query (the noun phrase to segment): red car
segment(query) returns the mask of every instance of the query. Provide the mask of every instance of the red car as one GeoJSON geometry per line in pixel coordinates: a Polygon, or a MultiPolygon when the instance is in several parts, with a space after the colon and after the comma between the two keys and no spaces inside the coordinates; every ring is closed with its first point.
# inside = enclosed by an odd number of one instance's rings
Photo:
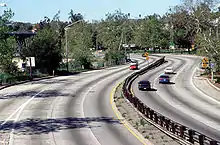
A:
{"type": "Polygon", "coordinates": [[[130,65],[130,70],[134,70],[138,69],[138,65],[135,63],[130,65]]]}

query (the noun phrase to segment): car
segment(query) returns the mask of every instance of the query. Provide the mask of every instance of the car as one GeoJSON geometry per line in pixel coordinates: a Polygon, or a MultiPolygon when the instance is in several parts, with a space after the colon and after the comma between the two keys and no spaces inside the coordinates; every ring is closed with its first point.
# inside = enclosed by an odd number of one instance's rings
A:
{"type": "Polygon", "coordinates": [[[174,73],[173,68],[174,67],[168,67],[164,69],[164,73],[167,74],[173,74],[174,73]]]}
{"type": "Polygon", "coordinates": [[[167,75],[163,75],[165,74],[161,75],[160,75],[159,79],[159,83],[170,83],[170,77],[167,75]]]}
{"type": "Polygon", "coordinates": [[[141,90],[150,90],[151,88],[151,86],[150,82],[146,80],[141,80],[143,81],[139,81],[138,84],[138,89],[141,90]]]}
{"type": "Polygon", "coordinates": [[[138,69],[138,64],[136,63],[131,63],[130,66],[130,70],[134,70],[138,69]]]}

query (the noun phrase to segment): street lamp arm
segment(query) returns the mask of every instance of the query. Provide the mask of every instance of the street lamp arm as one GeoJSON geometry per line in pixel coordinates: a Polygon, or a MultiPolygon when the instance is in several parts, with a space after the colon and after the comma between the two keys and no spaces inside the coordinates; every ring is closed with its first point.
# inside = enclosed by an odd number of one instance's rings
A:
{"type": "Polygon", "coordinates": [[[75,24],[79,22],[84,21],[83,19],[81,20],[79,20],[72,23],[68,25],[64,28],[66,30],[75,24]]]}

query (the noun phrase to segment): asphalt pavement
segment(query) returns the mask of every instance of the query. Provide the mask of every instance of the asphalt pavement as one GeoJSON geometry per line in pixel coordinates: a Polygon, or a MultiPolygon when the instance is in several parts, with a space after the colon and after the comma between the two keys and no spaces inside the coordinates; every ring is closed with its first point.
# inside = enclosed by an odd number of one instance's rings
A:
{"type": "MultiPolygon", "coordinates": [[[[110,104],[110,93],[115,85],[124,79],[128,75],[134,72],[133,70],[129,70],[129,65],[124,65],[105,69],[86,72],[70,76],[57,77],[50,79],[31,82],[13,86],[0,90],[0,118],[1,122],[0,129],[0,142],[5,144],[16,145],[67,145],[113,145],[125,145],[142,144],[137,138],[130,133],[124,125],[120,123],[113,111],[110,104]]],[[[144,59],[139,57],[138,59],[141,63],[140,67],[144,67],[148,64],[144,59]]],[[[150,62],[154,61],[158,57],[151,57],[150,62]]]]}
{"type": "MultiPolygon", "coordinates": [[[[195,71],[198,67],[201,60],[200,58],[195,56],[173,55],[167,55],[166,58],[168,63],[164,64],[140,77],[133,83],[132,88],[134,93],[138,97],[147,105],[151,108],[171,119],[186,126],[191,128],[217,140],[220,140],[220,124],[219,126],[220,118],[219,114],[220,110],[220,102],[210,97],[208,97],[212,95],[210,92],[206,92],[208,95],[201,91],[196,87],[202,87],[195,84],[194,75],[195,71]],[[173,66],[176,74],[171,74],[171,84],[159,84],[158,77],[164,73],[164,69],[169,66],[173,66]],[[144,79],[148,79],[152,84],[154,89],[158,91],[138,91],[137,81],[144,79]]],[[[213,91],[211,87],[210,89],[202,89],[205,91],[213,91]]],[[[200,84],[205,85],[205,82],[200,84]]]]}

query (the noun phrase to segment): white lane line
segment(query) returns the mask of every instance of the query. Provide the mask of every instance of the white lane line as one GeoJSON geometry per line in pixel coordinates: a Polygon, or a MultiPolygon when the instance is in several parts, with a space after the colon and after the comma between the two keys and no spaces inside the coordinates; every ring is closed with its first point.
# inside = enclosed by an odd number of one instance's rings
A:
{"type": "MultiPolygon", "coordinates": [[[[108,77],[104,79],[100,81],[99,81],[88,89],[88,91],[83,95],[82,100],[80,104],[80,110],[82,114],[82,118],[85,118],[85,115],[83,107],[84,103],[84,102],[86,98],[89,94],[96,86],[105,81],[110,78],[108,77]]],[[[94,140],[97,145],[101,145],[97,138],[95,136],[90,127],[91,134],[94,138],[94,140]]],[[[141,66],[144,65],[143,63],[141,66]]],[[[141,61],[144,62],[146,61],[141,61]]],[[[113,74],[116,75],[118,74],[113,74]]]]}
{"type": "MultiPolygon", "coordinates": [[[[24,103],[17,108],[11,115],[7,118],[6,119],[1,125],[2,126],[10,120],[13,120],[15,123],[17,121],[21,113],[26,106],[37,96],[45,90],[42,90],[29,99],[24,103]],[[18,114],[16,116],[15,119],[11,119],[16,113],[18,114]]],[[[9,141],[9,145],[11,145],[13,142],[13,137],[14,129],[12,129],[12,131],[10,133],[9,141]]]]}
{"type": "Polygon", "coordinates": [[[45,90],[42,90],[36,94],[31,98],[17,108],[14,112],[10,114],[10,116],[5,119],[5,120],[1,125],[1,126],[8,122],[19,110],[23,110],[30,101],[31,101],[37,96],[45,90]]]}
{"type": "Polygon", "coordinates": [[[193,78],[195,73],[197,69],[197,67],[195,67],[191,76],[190,81],[190,82],[193,87],[198,93],[202,94],[202,96],[211,101],[212,101],[217,104],[220,105],[220,102],[212,97],[208,95],[203,92],[198,88],[196,87],[193,81],[193,78]]]}

